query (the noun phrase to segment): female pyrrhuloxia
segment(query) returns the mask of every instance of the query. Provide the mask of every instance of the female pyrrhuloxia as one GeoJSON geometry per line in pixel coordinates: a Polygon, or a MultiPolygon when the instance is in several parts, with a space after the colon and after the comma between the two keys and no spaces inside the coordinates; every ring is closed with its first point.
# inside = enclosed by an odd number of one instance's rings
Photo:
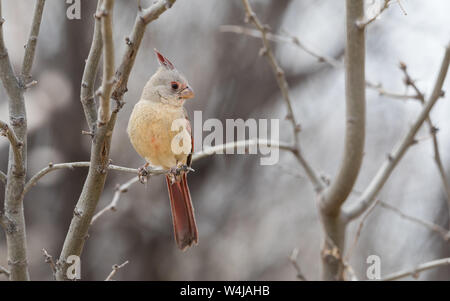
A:
{"type": "Polygon", "coordinates": [[[160,66],[156,72],[145,85],[139,102],[135,105],[129,120],[127,131],[131,142],[137,153],[145,159],[147,163],[145,167],[149,164],[173,171],[166,176],[167,184],[171,206],[175,237],[178,247],[183,250],[198,241],[198,233],[189,190],[186,179],[186,169],[190,164],[193,142],[189,120],[183,106],[186,99],[194,98],[194,94],[187,81],[168,59],[155,50],[160,66]]]}

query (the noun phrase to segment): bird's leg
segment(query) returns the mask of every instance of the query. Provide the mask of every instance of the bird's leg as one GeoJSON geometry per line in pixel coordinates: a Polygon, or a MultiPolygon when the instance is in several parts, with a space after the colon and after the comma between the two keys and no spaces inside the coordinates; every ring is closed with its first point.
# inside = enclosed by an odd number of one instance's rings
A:
{"type": "Polygon", "coordinates": [[[143,166],[138,169],[138,176],[139,180],[142,184],[146,183],[146,181],[148,177],[149,174],[147,168],[149,165],[149,163],[147,163],[143,165],[143,166]]]}
{"type": "Polygon", "coordinates": [[[178,180],[179,180],[180,176],[181,175],[190,171],[195,171],[191,167],[185,164],[183,164],[179,162],[177,162],[177,165],[169,169],[169,170],[168,174],[172,184],[178,180]]]}

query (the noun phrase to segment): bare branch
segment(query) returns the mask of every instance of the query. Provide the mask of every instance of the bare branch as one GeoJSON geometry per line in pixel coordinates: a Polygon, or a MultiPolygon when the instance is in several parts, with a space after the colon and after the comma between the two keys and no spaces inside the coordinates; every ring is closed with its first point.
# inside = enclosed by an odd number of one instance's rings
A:
{"type": "Polygon", "coordinates": [[[112,278],[116,273],[118,270],[122,268],[130,262],[128,260],[126,261],[120,265],[115,264],[114,266],[113,264],[112,270],[105,280],[106,281],[110,281],[114,280],[112,278]]]}
{"type": "Polygon", "coordinates": [[[414,94],[403,94],[392,92],[386,91],[381,84],[375,84],[368,81],[366,81],[366,87],[370,88],[378,92],[380,96],[383,96],[396,99],[405,100],[411,99],[414,100],[419,100],[418,96],[414,94]]]}
{"type": "Polygon", "coordinates": [[[25,88],[29,83],[31,78],[31,74],[30,74],[32,67],[35,55],[35,51],[37,43],[38,36],[42,19],[43,11],[45,3],[45,0],[37,0],[36,2],[31,28],[27,44],[25,46],[25,51],[22,68],[21,74],[22,84],[25,88]]]}
{"type": "Polygon", "coordinates": [[[381,279],[383,281],[389,281],[396,280],[410,276],[417,278],[419,277],[419,273],[423,271],[443,266],[450,265],[450,258],[445,258],[436,260],[421,264],[412,269],[401,271],[394,273],[388,275],[381,279]]]}
{"type": "Polygon", "coordinates": [[[383,5],[380,9],[380,11],[371,18],[370,19],[362,18],[357,21],[356,24],[360,29],[364,29],[367,26],[373,22],[378,18],[379,18],[382,13],[388,8],[391,2],[391,0],[384,0],[384,4],[383,5]]]}
{"type": "Polygon", "coordinates": [[[286,105],[288,113],[287,117],[291,122],[293,130],[295,154],[295,156],[304,169],[308,177],[313,185],[316,192],[320,192],[324,187],[324,186],[319,177],[308,162],[303,156],[301,151],[299,134],[301,129],[299,124],[296,120],[293,110],[292,103],[289,96],[289,89],[284,72],[278,64],[276,60],[267,37],[268,32],[267,27],[261,23],[252,9],[248,0],[242,0],[246,13],[246,20],[254,24],[254,25],[261,34],[261,37],[263,44],[260,54],[266,57],[276,78],[280,90],[286,105]]]}
{"type": "Polygon", "coordinates": [[[110,204],[105,207],[97,213],[96,213],[92,219],[91,224],[91,225],[95,223],[99,217],[106,213],[108,211],[116,211],[117,209],[117,204],[119,200],[122,193],[126,193],[131,185],[138,182],[138,177],[134,177],[122,185],[117,185],[115,191],[113,198],[110,204]]]}
{"type": "MultiPolygon", "coordinates": [[[[267,32],[265,37],[269,40],[274,42],[287,43],[293,44],[315,58],[321,63],[325,63],[335,68],[339,68],[342,67],[342,63],[331,57],[319,54],[303,43],[298,37],[285,34],[286,35],[275,34],[267,32]]],[[[220,32],[227,32],[239,34],[243,34],[249,36],[257,38],[262,38],[262,33],[258,30],[256,30],[236,25],[224,25],[220,26],[220,32]]]]}
{"type": "Polygon", "coordinates": [[[299,252],[298,248],[294,248],[289,259],[296,271],[296,278],[301,281],[307,281],[307,280],[303,274],[300,267],[298,263],[298,258],[299,252]]]}
{"type": "MultiPolygon", "coordinates": [[[[448,205],[450,206],[450,188],[447,176],[444,168],[442,162],[439,149],[439,143],[437,138],[437,134],[438,130],[433,124],[429,114],[426,119],[427,124],[428,124],[432,140],[434,152],[434,157],[444,188],[446,195],[448,205]]],[[[407,68],[406,64],[400,62],[400,67],[403,72],[405,76],[404,82],[407,86],[411,86],[417,94],[417,98],[421,102],[424,107],[426,103],[424,94],[420,90],[417,86],[414,81],[409,74],[407,68]]]]}
{"type": "Polygon", "coordinates": [[[10,144],[13,151],[15,169],[19,171],[17,172],[24,173],[24,170],[21,168],[25,165],[24,164],[22,157],[22,152],[23,144],[19,139],[11,128],[4,122],[0,120],[0,136],[4,136],[7,137],[10,143],[10,144]]]}
{"type": "Polygon", "coordinates": [[[336,177],[331,184],[322,195],[320,201],[321,210],[326,214],[335,216],[338,215],[341,206],[345,201],[352,190],[361,166],[364,152],[365,132],[365,37],[364,30],[355,26],[355,21],[363,15],[363,2],[357,1],[347,0],[346,11],[347,12],[346,25],[347,32],[345,65],[346,71],[346,126],[344,148],[344,152],[340,167],[336,177]]]}
{"type": "Polygon", "coordinates": [[[43,248],[42,250],[44,258],[46,263],[48,263],[52,271],[53,275],[54,279],[57,271],[55,262],[54,261],[52,256],[43,248]]]}
{"type": "MultiPolygon", "coordinates": [[[[68,163],[61,163],[57,164],[49,163],[49,165],[34,175],[26,184],[24,188],[23,194],[25,195],[31,188],[35,186],[40,179],[49,173],[56,170],[65,169],[72,169],[80,167],[90,167],[90,162],[72,162],[68,163]]],[[[138,174],[138,170],[135,169],[109,164],[106,169],[120,171],[129,173],[138,174]]]]}
{"type": "Polygon", "coordinates": [[[94,99],[94,86],[97,73],[103,45],[102,40],[101,23],[99,15],[101,10],[102,0],[98,0],[96,13],[94,15],[95,20],[93,37],[90,49],[84,70],[81,84],[80,99],[90,131],[93,132],[97,118],[97,114],[96,105],[94,99]]]}
{"type": "Polygon", "coordinates": [[[8,270],[2,266],[0,266],[0,274],[4,274],[5,276],[9,278],[10,274],[9,270],[8,270]]]}
{"type": "Polygon", "coordinates": [[[365,213],[358,226],[357,231],[353,240],[353,244],[351,246],[348,250],[346,255],[344,257],[346,261],[348,261],[353,253],[354,249],[355,249],[359,239],[361,235],[362,229],[367,219],[373,211],[378,204],[380,200],[376,200],[371,206],[365,213]]]}
{"type": "Polygon", "coordinates": [[[415,223],[428,229],[438,234],[442,237],[444,241],[450,241],[450,231],[436,224],[408,215],[404,213],[399,209],[385,202],[381,201],[379,201],[380,207],[387,209],[405,219],[415,223]]]}
{"type": "Polygon", "coordinates": [[[114,44],[112,34],[112,20],[114,0],[103,0],[102,8],[100,13],[101,23],[101,28],[103,47],[103,71],[98,118],[98,126],[106,125],[109,120],[110,112],[110,101],[114,80],[114,44]]]}
{"type": "Polygon", "coordinates": [[[430,111],[438,100],[442,95],[442,89],[448,70],[450,59],[450,43],[446,48],[445,53],[433,91],[428,101],[414,123],[411,127],[406,135],[395,150],[382,165],[375,176],[370,183],[361,196],[358,201],[343,214],[344,218],[348,221],[353,219],[359,216],[368,208],[375,198],[378,193],[381,189],[398,163],[409,148],[414,142],[414,138],[418,131],[429,115],[430,111]]]}
{"type": "Polygon", "coordinates": [[[0,171],[0,181],[5,184],[7,183],[7,176],[4,172],[0,171]]]}
{"type": "Polygon", "coordinates": [[[281,150],[286,150],[291,152],[295,152],[295,148],[291,145],[284,142],[275,141],[263,139],[250,139],[248,140],[244,140],[236,141],[214,146],[212,147],[208,147],[199,152],[193,154],[192,161],[196,161],[205,157],[219,153],[226,153],[227,150],[231,150],[237,148],[245,148],[250,147],[255,145],[279,148],[281,150]]]}

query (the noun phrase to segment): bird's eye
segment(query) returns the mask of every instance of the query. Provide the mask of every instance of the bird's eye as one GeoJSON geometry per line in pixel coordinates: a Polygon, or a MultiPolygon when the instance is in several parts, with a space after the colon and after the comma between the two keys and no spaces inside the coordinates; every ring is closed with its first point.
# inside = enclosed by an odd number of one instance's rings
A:
{"type": "Polygon", "coordinates": [[[177,90],[179,88],[179,84],[176,82],[171,82],[171,85],[172,89],[177,90]]]}

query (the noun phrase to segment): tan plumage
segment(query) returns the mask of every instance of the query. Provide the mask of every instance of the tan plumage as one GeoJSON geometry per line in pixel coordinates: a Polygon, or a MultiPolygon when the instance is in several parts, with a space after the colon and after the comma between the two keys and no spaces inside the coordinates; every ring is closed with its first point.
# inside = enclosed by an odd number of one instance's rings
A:
{"type": "MultiPolygon", "coordinates": [[[[193,97],[194,95],[186,80],[165,57],[156,51],[157,56],[161,66],[145,85],[140,99],[134,107],[128,123],[127,131],[131,142],[137,153],[153,166],[158,166],[168,170],[191,163],[189,158],[193,148],[189,121],[183,106],[185,100],[193,97]]],[[[175,236],[178,245],[182,250],[198,241],[198,235],[189,191],[186,179],[186,173],[178,176],[171,175],[166,176],[171,204],[175,236]]]]}

